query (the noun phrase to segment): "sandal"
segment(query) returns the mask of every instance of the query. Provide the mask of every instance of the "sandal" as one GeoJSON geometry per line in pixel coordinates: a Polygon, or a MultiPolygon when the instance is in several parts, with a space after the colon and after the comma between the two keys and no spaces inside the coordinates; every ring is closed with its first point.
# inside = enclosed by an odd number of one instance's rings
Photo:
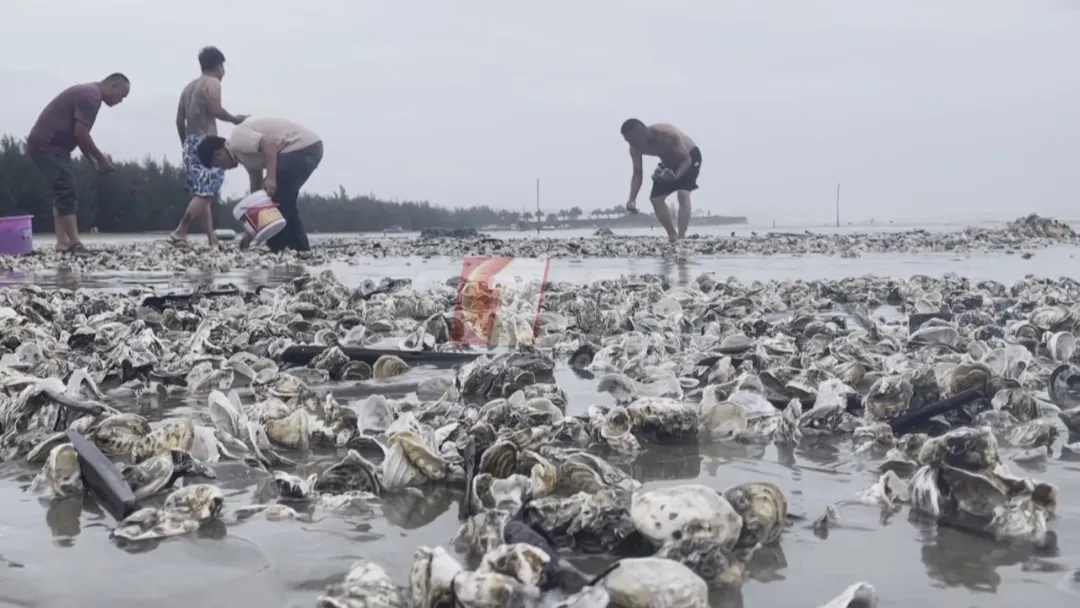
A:
{"type": "Polygon", "coordinates": [[[80,242],[73,245],[68,249],[67,253],[77,257],[87,257],[93,255],[93,252],[88,249],[80,242]]]}
{"type": "Polygon", "coordinates": [[[181,239],[171,232],[168,238],[168,242],[175,247],[182,248],[188,245],[186,239],[181,239]]]}

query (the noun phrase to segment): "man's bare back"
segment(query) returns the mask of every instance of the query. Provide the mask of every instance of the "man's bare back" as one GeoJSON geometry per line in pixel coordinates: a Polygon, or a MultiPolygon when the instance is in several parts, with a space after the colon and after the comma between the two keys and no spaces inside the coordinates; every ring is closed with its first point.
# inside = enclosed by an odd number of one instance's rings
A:
{"type": "Polygon", "coordinates": [[[216,119],[211,101],[211,88],[216,89],[216,94],[220,100],[220,80],[211,75],[202,74],[185,86],[180,95],[179,104],[184,116],[185,124],[184,136],[190,135],[217,136],[216,119]]]}
{"type": "Polygon", "coordinates": [[[662,163],[667,167],[672,169],[676,168],[687,159],[690,151],[696,147],[695,142],[688,136],[672,124],[664,123],[658,123],[647,127],[648,139],[630,147],[643,155],[659,157],[662,163]]]}

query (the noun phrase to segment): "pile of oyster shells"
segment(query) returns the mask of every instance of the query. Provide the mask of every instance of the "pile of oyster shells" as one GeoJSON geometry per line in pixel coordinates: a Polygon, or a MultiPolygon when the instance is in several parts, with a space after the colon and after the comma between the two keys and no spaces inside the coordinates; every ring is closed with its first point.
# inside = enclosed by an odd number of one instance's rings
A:
{"type": "MultiPolygon", "coordinates": [[[[474,352],[476,358],[441,373],[419,364],[470,352],[450,338],[459,319],[456,284],[420,292],[404,280],[348,287],[326,272],[255,292],[144,304],[145,292],[114,294],[12,288],[0,291],[0,455],[41,468],[30,488],[47,500],[67,500],[86,491],[77,456],[63,431],[77,429],[112,459],[142,505],[111,531],[117,543],[147,543],[190,533],[211,520],[238,521],[255,516],[285,522],[313,509],[331,513],[440,485],[462,487],[467,493],[453,547],[419,547],[409,573],[390,573],[364,559],[317,601],[319,606],[707,606],[710,592],[740,586],[753,553],[778,543],[793,520],[783,488],[766,481],[719,488],[696,482],[645,491],[620,465],[657,446],[732,442],[774,446],[791,460],[799,443],[828,439],[847,443],[878,467],[878,479],[848,501],[827,505],[812,527],[825,533],[849,504],[873,505],[888,513],[904,508],[1003,543],[1040,548],[1052,545],[1058,490],[1050,483],[1018,475],[1008,466],[1080,451],[1080,370],[1076,370],[1080,282],[1030,278],[1012,285],[952,277],[746,283],[703,274],[688,288],[671,288],[657,277],[630,277],[588,285],[547,284],[535,339],[527,309],[500,316],[492,332],[514,348],[474,352]],[[241,461],[275,484],[277,497],[261,504],[230,504],[214,481],[216,465],[241,461]],[[408,397],[339,400],[331,389],[339,382],[411,384],[408,397]],[[564,366],[596,379],[600,404],[572,403],[555,378],[564,366]],[[136,405],[194,397],[206,406],[151,423],[136,405]],[[294,473],[298,460],[315,451],[338,453],[337,463],[306,477],[294,473]],[[611,565],[600,573],[584,573],[565,558],[582,552],[608,556],[611,565]],[[940,400],[975,395],[953,409],[909,423],[903,418],[940,400]],[[351,358],[352,349],[390,345],[400,351],[368,363],[351,358]],[[302,367],[287,362],[293,345],[324,347],[302,367]]],[[[827,606],[873,605],[874,587],[858,582],[827,606]]],[[[522,285],[523,297],[534,295],[539,285],[522,285]]]]}

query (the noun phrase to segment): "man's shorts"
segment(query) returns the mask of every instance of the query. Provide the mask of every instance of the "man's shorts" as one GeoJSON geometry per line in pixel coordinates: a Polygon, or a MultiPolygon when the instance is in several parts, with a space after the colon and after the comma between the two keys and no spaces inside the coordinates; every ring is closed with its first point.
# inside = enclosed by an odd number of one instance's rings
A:
{"type": "Polygon", "coordinates": [[[51,191],[51,202],[58,216],[66,216],[75,215],[78,204],[73,162],[70,156],[46,153],[31,153],[31,161],[41,172],[47,181],[51,191]]]}
{"type": "MultiPolygon", "coordinates": [[[[700,150],[695,146],[689,153],[692,163],[691,167],[678,181],[666,181],[654,179],[652,189],[650,195],[650,199],[667,196],[674,192],[681,191],[692,191],[698,189],[697,180],[699,175],[702,158],[700,150]]],[[[661,163],[655,174],[659,174],[665,166],[661,163]]],[[[675,171],[678,167],[671,167],[670,170],[675,171]]]]}
{"type": "Polygon", "coordinates": [[[183,165],[186,176],[188,190],[193,196],[207,198],[218,198],[224,180],[224,169],[205,167],[200,163],[196,150],[198,145],[206,136],[199,134],[193,134],[186,136],[183,147],[183,165]]]}

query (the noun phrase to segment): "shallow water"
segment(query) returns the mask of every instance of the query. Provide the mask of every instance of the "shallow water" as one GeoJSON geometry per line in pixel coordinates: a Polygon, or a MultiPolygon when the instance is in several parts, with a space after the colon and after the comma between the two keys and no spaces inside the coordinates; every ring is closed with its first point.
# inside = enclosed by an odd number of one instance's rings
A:
{"type": "MultiPolygon", "coordinates": [[[[237,524],[207,526],[194,537],[169,540],[139,554],[120,549],[107,538],[112,519],[90,503],[62,501],[49,506],[23,491],[35,471],[11,463],[0,465],[0,606],[69,606],[74,604],[128,606],[283,606],[310,607],[327,584],[339,581],[355,558],[365,557],[382,564],[404,584],[413,551],[420,545],[448,544],[457,528],[458,492],[426,488],[423,501],[413,496],[394,497],[375,505],[373,512],[272,523],[258,516],[237,524]]],[[[729,445],[654,450],[641,456],[629,469],[650,488],[695,480],[718,490],[744,481],[773,481],[788,495],[792,513],[806,515],[782,537],[781,550],[757,556],[741,594],[715,598],[717,606],[818,606],[858,579],[875,584],[885,606],[957,605],[995,608],[1026,602],[1047,606],[1075,606],[1080,598],[1080,584],[1070,572],[1080,567],[1080,508],[1074,498],[1080,493],[1080,463],[1054,459],[1034,470],[1011,464],[1015,471],[1057,483],[1062,496],[1059,518],[1051,524],[1058,535],[1060,555],[1034,555],[910,518],[906,509],[883,523],[874,507],[842,509],[843,520],[824,540],[814,536],[809,524],[829,504],[869,487],[877,475],[853,456],[846,442],[800,446],[792,456],[771,447],[729,445]]],[[[626,274],[657,273],[683,284],[706,270],[750,280],[836,277],[869,274],[903,276],[952,272],[972,278],[1013,281],[1027,274],[1054,277],[1071,274],[1077,246],[1040,250],[1030,261],[1004,254],[958,258],[950,255],[870,256],[854,259],[782,256],[696,259],[680,264],[656,259],[553,261],[550,279],[589,281],[626,274]]],[[[370,265],[328,266],[348,285],[385,276],[411,276],[417,284],[444,280],[460,273],[460,259],[381,260],[370,265]]],[[[68,286],[119,288],[141,283],[176,288],[198,281],[231,281],[250,286],[287,280],[302,269],[217,276],[85,276],[68,286]]],[[[230,508],[257,502],[267,480],[238,462],[216,467],[230,508]]],[[[593,403],[610,403],[611,397],[596,393],[593,382],[561,369],[556,378],[570,398],[569,413],[579,413],[593,403]]],[[[188,413],[202,406],[204,395],[167,411],[144,411],[149,418],[188,413]]],[[[39,275],[6,281],[63,285],[64,279],[39,275]]],[[[580,560],[582,567],[597,571],[607,560],[595,557],[580,560]]],[[[343,403],[357,396],[356,387],[335,387],[343,403]]],[[[316,458],[322,467],[336,455],[321,452],[316,458]]],[[[409,374],[447,373],[419,368],[409,374]]]]}
{"type": "MultiPolygon", "coordinates": [[[[380,562],[404,584],[414,549],[421,545],[448,544],[456,530],[460,492],[437,488],[424,490],[424,495],[389,497],[370,512],[273,523],[257,516],[237,524],[210,524],[193,537],[172,539],[136,552],[121,549],[107,538],[112,519],[90,501],[58,501],[48,506],[23,490],[35,470],[8,464],[1,470],[0,502],[5,511],[0,536],[0,605],[69,606],[79,601],[93,605],[134,606],[261,606],[310,607],[327,584],[338,581],[359,556],[380,562]]],[[[841,511],[843,519],[823,540],[810,531],[810,523],[827,505],[868,487],[877,476],[842,443],[800,446],[794,453],[781,453],[775,446],[759,447],[728,444],[660,449],[641,455],[628,470],[650,488],[694,480],[717,489],[748,481],[770,481],[781,487],[789,498],[791,512],[809,517],[796,523],[782,538],[781,549],[756,555],[742,593],[715,597],[715,606],[816,606],[858,579],[872,582],[883,596],[883,606],[945,605],[995,607],[1035,601],[1042,606],[1071,606],[1077,602],[1064,581],[1079,564],[1076,547],[1080,546],[1080,509],[1070,499],[1078,489],[1079,463],[1055,460],[1033,471],[1014,466],[1015,470],[1059,484],[1064,499],[1059,518],[1054,524],[1063,556],[1035,556],[909,517],[905,510],[883,523],[876,507],[849,507],[841,511]]],[[[258,502],[265,495],[267,478],[241,463],[218,464],[219,483],[232,507],[258,502]]],[[[572,414],[609,397],[592,392],[592,383],[565,369],[558,372],[557,381],[569,393],[572,414]]],[[[190,414],[202,401],[196,398],[166,411],[139,409],[150,418],[190,414]]],[[[598,571],[608,559],[597,556],[576,560],[585,570],[598,571]]],[[[327,452],[313,456],[311,462],[325,468],[336,456],[327,452]]],[[[343,387],[335,392],[344,403],[357,391],[343,387]]],[[[422,369],[410,373],[420,375],[445,372],[422,369]]]]}
{"type": "MultiPolygon", "coordinates": [[[[549,280],[574,282],[613,279],[623,275],[657,274],[676,285],[685,285],[704,272],[713,272],[722,277],[734,276],[743,281],[835,279],[866,275],[908,277],[914,275],[939,276],[950,273],[976,280],[1016,281],[1028,275],[1051,277],[1072,276],[1080,246],[1058,245],[1037,250],[1030,259],[1004,252],[972,254],[938,253],[898,254],[866,254],[860,257],[773,255],[692,256],[684,261],[662,258],[614,258],[554,259],[550,261],[549,280]]],[[[162,293],[189,290],[192,286],[230,283],[250,289],[262,285],[274,285],[308,272],[317,273],[328,268],[348,286],[388,276],[411,278],[418,288],[461,276],[462,258],[413,256],[397,258],[356,258],[353,263],[337,262],[323,265],[244,269],[223,273],[194,270],[186,273],[164,272],[125,272],[121,271],[81,274],[64,271],[20,272],[0,273],[0,287],[23,284],[36,284],[46,288],[87,288],[121,291],[137,286],[149,286],[162,293]]]]}

